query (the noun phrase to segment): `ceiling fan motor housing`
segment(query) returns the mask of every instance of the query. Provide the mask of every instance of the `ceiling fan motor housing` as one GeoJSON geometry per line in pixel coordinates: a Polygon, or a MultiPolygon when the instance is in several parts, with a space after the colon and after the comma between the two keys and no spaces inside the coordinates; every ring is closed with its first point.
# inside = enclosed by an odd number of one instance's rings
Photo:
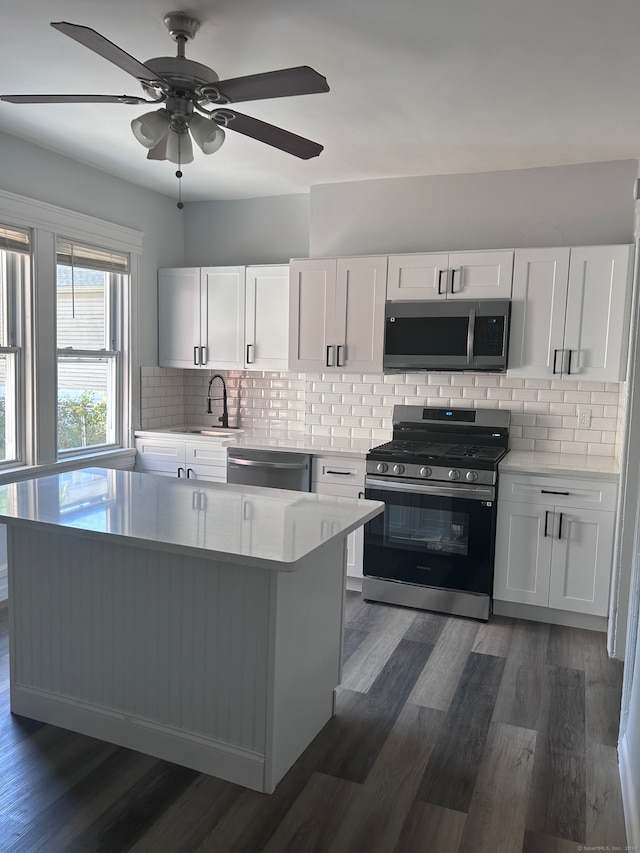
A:
{"type": "MultiPolygon", "coordinates": [[[[218,74],[210,68],[200,63],[180,57],[159,57],[147,60],[144,64],[166,82],[171,92],[183,91],[193,95],[200,86],[215,84],[219,79],[218,74]]],[[[149,96],[157,97],[161,91],[151,82],[141,82],[142,87],[149,96]]]]}

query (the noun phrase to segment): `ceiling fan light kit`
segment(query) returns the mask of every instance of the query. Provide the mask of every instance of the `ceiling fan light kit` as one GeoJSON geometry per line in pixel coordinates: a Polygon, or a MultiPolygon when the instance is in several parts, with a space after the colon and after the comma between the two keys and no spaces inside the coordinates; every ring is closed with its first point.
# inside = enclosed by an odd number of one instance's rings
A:
{"type": "Polygon", "coordinates": [[[318,156],[323,149],[322,145],[227,107],[234,102],[328,92],[327,80],[312,68],[303,66],[221,80],[213,69],[185,57],[185,45],[200,29],[200,21],[184,12],[176,11],[166,15],[163,20],[170,35],[177,43],[177,56],[155,58],[142,63],[91,28],[66,22],[51,22],[53,27],[119,67],[139,81],[148,98],[125,95],[3,95],[0,100],[18,104],[53,103],[86,103],[163,104],[157,110],[142,114],[131,122],[132,132],[139,143],[148,150],[148,160],[164,160],[181,165],[193,161],[192,137],[204,155],[215,153],[225,141],[225,127],[303,159],[318,156]]]}

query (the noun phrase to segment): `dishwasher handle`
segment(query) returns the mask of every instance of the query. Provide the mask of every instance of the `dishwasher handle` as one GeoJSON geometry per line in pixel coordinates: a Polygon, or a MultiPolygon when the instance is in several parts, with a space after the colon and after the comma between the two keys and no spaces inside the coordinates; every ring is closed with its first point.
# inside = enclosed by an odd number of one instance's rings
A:
{"type": "Polygon", "coordinates": [[[257,467],[271,469],[278,469],[301,470],[305,469],[308,467],[306,462],[297,463],[299,462],[271,462],[251,460],[229,456],[228,457],[228,465],[257,467]]]}

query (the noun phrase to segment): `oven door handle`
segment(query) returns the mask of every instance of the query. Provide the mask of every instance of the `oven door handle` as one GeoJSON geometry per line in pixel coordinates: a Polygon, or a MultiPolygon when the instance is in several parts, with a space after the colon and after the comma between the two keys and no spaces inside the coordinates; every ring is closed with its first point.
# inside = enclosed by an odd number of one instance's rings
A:
{"type": "Polygon", "coordinates": [[[465,485],[455,486],[449,486],[445,484],[432,485],[410,481],[395,482],[371,478],[365,478],[365,488],[373,488],[384,491],[402,492],[408,494],[415,493],[429,495],[436,497],[450,497],[476,500],[493,501],[495,497],[495,487],[469,486],[465,485]]]}

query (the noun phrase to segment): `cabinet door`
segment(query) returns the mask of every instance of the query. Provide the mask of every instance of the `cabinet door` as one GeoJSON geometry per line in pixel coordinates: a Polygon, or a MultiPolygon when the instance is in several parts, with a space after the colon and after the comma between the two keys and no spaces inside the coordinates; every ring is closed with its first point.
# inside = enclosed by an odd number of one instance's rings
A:
{"type": "Polygon", "coordinates": [[[383,356],[385,296],[386,290],[387,257],[363,257],[361,258],[338,259],[335,312],[335,330],[335,356],[332,360],[334,368],[356,372],[382,372],[383,356]]]}
{"type": "Polygon", "coordinates": [[[448,254],[429,253],[431,254],[397,255],[389,256],[388,261],[387,289],[386,296],[387,300],[433,300],[446,298],[448,286],[448,254]]]}
{"type": "Polygon", "coordinates": [[[515,253],[508,369],[508,375],[531,378],[548,378],[562,370],[565,316],[569,271],[569,248],[517,249],[515,253]]]}
{"type": "Polygon", "coordinates": [[[203,366],[207,369],[235,369],[244,367],[244,314],[245,267],[217,267],[201,268],[201,281],[203,309],[201,316],[202,327],[201,340],[206,348],[203,366]]]}
{"type": "Polygon", "coordinates": [[[336,342],[332,341],[335,312],[336,270],[336,259],[302,259],[290,261],[290,326],[289,349],[289,370],[304,372],[322,372],[333,366],[331,346],[336,342]]]}
{"type": "Polygon", "coordinates": [[[601,511],[588,511],[556,508],[553,521],[553,545],[549,599],[549,607],[586,614],[607,616],[609,607],[609,592],[613,547],[614,514],[601,511]]]}
{"type": "Polygon", "coordinates": [[[245,339],[244,368],[252,370],[288,370],[289,338],[289,265],[277,265],[279,266],[247,267],[245,290],[245,339]]]}
{"type": "Polygon", "coordinates": [[[189,368],[197,367],[200,359],[201,331],[200,325],[201,305],[200,268],[183,268],[181,269],[159,269],[158,274],[158,321],[159,366],[166,367],[189,368]]]}
{"type": "Polygon", "coordinates": [[[185,452],[186,445],[184,441],[159,438],[155,439],[139,438],[135,441],[136,456],[135,471],[145,473],[151,473],[169,476],[186,477],[185,452]]]}
{"type": "Polygon", "coordinates": [[[628,338],[628,321],[629,315],[632,247],[624,245],[603,247],[580,247],[571,249],[564,347],[567,351],[567,373],[586,380],[619,381],[625,378],[628,338]]]}
{"type": "Polygon", "coordinates": [[[493,298],[510,299],[512,291],[514,251],[488,252],[458,252],[449,254],[450,283],[447,299],[480,299],[493,298]]]}
{"type": "Polygon", "coordinates": [[[546,505],[498,501],[494,582],[494,599],[544,606],[548,606],[552,543],[550,527],[552,513],[546,505]],[[548,527],[545,536],[545,523],[548,527]]]}
{"type": "Polygon", "coordinates": [[[187,442],[185,449],[185,467],[187,479],[196,479],[217,482],[227,482],[227,449],[216,442],[200,441],[202,442],[187,442]]]}

